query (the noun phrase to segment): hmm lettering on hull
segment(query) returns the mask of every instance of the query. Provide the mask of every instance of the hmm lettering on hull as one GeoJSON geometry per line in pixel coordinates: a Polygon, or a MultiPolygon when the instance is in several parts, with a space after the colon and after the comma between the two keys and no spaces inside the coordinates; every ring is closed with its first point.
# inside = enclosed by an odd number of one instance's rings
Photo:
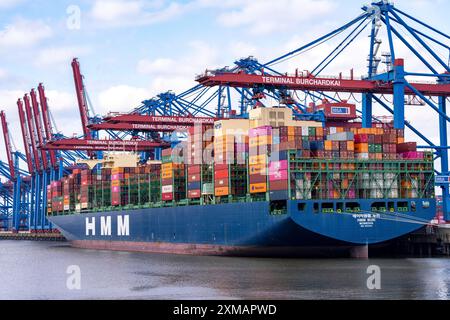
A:
{"type": "MultiPolygon", "coordinates": [[[[95,216],[91,218],[87,217],[85,219],[85,236],[96,236],[96,232],[98,225],[100,232],[100,236],[112,236],[112,216],[101,216],[98,221],[95,216]]],[[[130,236],[129,219],[129,215],[118,215],[116,222],[117,227],[115,231],[117,236],[130,236]]]]}

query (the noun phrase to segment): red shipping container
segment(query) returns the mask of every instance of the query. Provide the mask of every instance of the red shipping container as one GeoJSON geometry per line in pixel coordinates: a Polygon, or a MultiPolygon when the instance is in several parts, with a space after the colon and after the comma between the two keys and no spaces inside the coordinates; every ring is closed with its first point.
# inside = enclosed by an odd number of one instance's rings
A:
{"type": "Polygon", "coordinates": [[[188,166],[188,173],[191,174],[195,174],[200,173],[201,167],[200,165],[190,165],[192,166],[188,166]]]}
{"type": "Polygon", "coordinates": [[[286,190],[288,189],[288,181],[286,180],[279,180],[277,181],[271,181],[269,185],[269,190],[275,191],[286,190]]]}
{"type": "Polygon", "coordinates": [[[417,151],[417,143],[415,142],[409,142],[405,143],[401,143],[397,145],[397,152],[400,153],[409,152],[413,152],[417,151]]]}
{"type": "Polygon", "coordinates": [[[188,193],[188,198],[193,199],[202,197],[201,196],[201,190],[189,190],[188,193]]]}
{"type": "Polygon", "coordinates": [[[214,184],[215,182],[215,187],[225,187],[229,185],[229,181],[227,177],[226,179],[215,179],[214,184]]]}
{"type": "Polygon", "coordinates": [[[189,173],[188,176],[188,182],[197,182],[201,180],[201,174],[199,173],[189,173]]]}
{"type": "Polygon", "coordinates": [[[228,165],[226,164],[216,164],[214,165],[214,169],[217,173],[217,171],[228,170],[228,165]]]}
{"type": "Polygon", "coordinates": [[[228,170],[222,170],[218,171],[215,171],[214,175],[215,179],[221,179],[228,178],[229,174],[228,170]]]}
{"type": "Polygon", "coordinates": [[[354,139],[355,143],[368,143],[369,137],[368,139],[368,134],[355,134],[354,139]]]}
{"type": "Polygon", "coordinates": [[[169,201],[173,200],[173,193],[162,193],[162,200],[165,201],[169,201]]]}
{"type": "Polygon", "coordinates": [[[249,175],[250,184],[252,184],[265,183],[267,181],[267,177],[266,175],[256,174],[251,174],[253,175],[249,175]]]}

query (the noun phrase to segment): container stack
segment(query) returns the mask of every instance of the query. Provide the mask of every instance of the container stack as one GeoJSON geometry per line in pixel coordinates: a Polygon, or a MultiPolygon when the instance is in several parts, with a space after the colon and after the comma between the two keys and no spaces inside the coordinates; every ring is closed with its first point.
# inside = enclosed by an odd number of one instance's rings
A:
{"type": "Polygon", "coordinates": [[[202,192],[202,165],[188,165],[187,172],[188,170],[188,184],[187,188],[188,192],[188,199],[197,199],[201,198],[202,192]]]}
{"type": "Polygon", "coordinates": [[[89,209],[89,208],[92,203],[91,198],[92,200],[92,180],[91,171],[86,169],[82,169],[84,170],[81,170],[81,177],[80,198],[80,202],[81,210],[89,209]]]}
{"type": "Polygon", "coordinates": [[[52,184],[49,184],[47,187],[46,193],[47,197],[47,215],[52,215],[52,184]]]}
{"type": "MultiPolygon", "coordinates": [[[[268,190],[268,168],[269,156],[272,151],[272,127],[268,126],[261,126],[263,127],[251,128],[249,131],[249,190],[250,194],[255,194],[266,193],[268,190]]],[[[287,143],[287,141],[283,142],[280,143],[287,143]]],[[[280,140],[281,142],[281,135],[280,140]]]]}
{"type": "Polygon", "coordinates": [[[123,168],[117,167],[111,169],[111,205],[114,206],[120,206],[122,202],[121,201],[121,182],[123,179],[123,175],[124,173],[123,168]]]}
{"type": "Polygon", "coordinates": [[[289,186],[288,177],[288,162],[286,158],[285,160],[271,161],[269,164],[268,172],[269,174],[269,191],[270,189],[269,196],[270,200],[277,200],[288,199],[288,190],[289,186]]]}
{"type": "Polygon", "coordinates": [[[186,199],[186,180],[185,167],[184,163],[180,163],[177,161],[173,161],[172,150],[171,148],[162,150],[161,182],[161,187],[162,201],[178,201],[186,199]]]}
{"type": "Polygon", "coordinates": [[[57,212],[55,213],[63,212],[63,205],[62,186],[62,182],[61,180],[59,181],[54,181],[51,183],[52,195],[51,193],[52,205],[52,212],[57,212]]]}
{"type": "Polygon", "coordinates": [[[152,164],[147,167],[148,172],[149,170],[150,179],[149,200],[152,203],[156,203],[160,201],[161,201],[161,164],[152,164]]]}
{"type": "Polygon", "coordinates": [[[189,133],[187,141],[188,156],[186,160],[188,164],[187,167],[187,198],[192,200],[195,199],[200,199],[203,195],[211,194],[212,174],[212,165],[208,164],[212,162],[212,159],[207,159],[208,156],[212,156],[212,146],[210,146],[213,136],[213,127],[210,125],[197,125],[188,129],[188,134],[189,133]],[[204,188],[205,184],[209,184],[204,188]],[[205,152],[206,149],[209,152],[205,152]]]}
{"type": "MultiPolygon", "coordinates": [[[[217,197],[225,197],[232,196],[241,197],[247,195],[247,161],[249,148],[248,147],[248,131],[237,130],[237,128],[232,126],[229,129],[230,131],[225,130],[223,126],[224,121],[222,121],[220,129],[216,128],[214,140],[214,195],[217,197]],[[235,134],[227,134],[233,132],[235,134]]],[[[241,123],[243,120],[232,120],[232,123],[241,123]]],[[[207,184],[205,188],[211,188],[207,184]]]]}

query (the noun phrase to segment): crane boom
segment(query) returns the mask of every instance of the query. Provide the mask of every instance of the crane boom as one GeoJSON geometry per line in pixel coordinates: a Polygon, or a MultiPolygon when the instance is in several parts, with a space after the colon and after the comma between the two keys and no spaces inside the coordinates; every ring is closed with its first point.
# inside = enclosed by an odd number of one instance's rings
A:
{"type": "MultiPolygon", "coordinates": [[[[382,94],[393,94],[393,83],[373,80],[344,79],[340,77],[333,78],[306,76],[285,76],[263,75],[230,72],[228,73],[206,74],[195,79],[203,85],[209,87],[223,85],[234,87],[238,87],[251,88],[255,86],[262,86],[292,90],[335,92],[373,93],[382,94]]],[[[414,87],[424,95],[433,96],[446,96],[450,94],[450,84],[415,83],[411,83],[414,87]]],[[[413,91],[406,87],[405,95],[416,95],[413,91]]]]}
{"type": "Polygon", "coordinates": [[[27,162],[28,170],[30,174],[34,174],[34,168],[32,158],[32,154],[30,150],[31,141],[28,132],[26,121],[25,113],[23,107],[23,103],[21,99],[18,99],[17,103],[20,122],[21,129],[22,133],[23,143],[25,151],[27,162]]]}
{"type": "Polygon", "coordinates": [[[80,70],[80,65],[76,57],[72,62],[73,75],[74,79],[77,98],[78,104],[81,120],[82,128],[85,139],[91,139],[92,135],[90,130],[88,127],[89,122],[88,109],[86,98],[85,90],[83,82],[83,77],[80,70]]]}
{"type": "MultiPolygon", "coordinates": [[[[53,134],[49,115],[49,111],[48,107],[47,100],[45,93],[45,89],[42,83],[38,85],[38,88],[39,98],[42,116],[44,129],[45,133],[45,142],[48,142],[52,140],[53,134]]],[[[57,162],[56,155],[54,150],[50,150],[49,152],[50,158],[50,162],[52,166],[52,167],[56,167],[58,165],[57,162]]]]}
{"type": "Polygon", "coordinates": [[[5,111],[1,111],[0,113],[1,121],[3,132],[4,139],[7,157],[10,174],[12,180],[15,180],[15,170],[13,158],[12,153],[12,148],[8,126],[6,119],[5,111]]]}
{"type": "Polygon", "coordinates": [[[33,156],[36,170],[39,171],[41,170],[41,164],[37,147],[37,138],[35,129],[34,124],[33,115],[31,109],[30,101],[29,97],[26,93],[24,96],[25,110],[29,132],[30,139],[33,156]]]}
{"type": "MultiPolygon", "coordinates": [[[[42,145],[44,143],[43,136],[43,131],[40,113],[39,111],[39,107],[35,90],[33,88],[30,93],[33,112],[36,131],[38,140],[38,145],[42,145]]],[[[42,163],[44,170],[47,170],[48,166],[48,161],[46,151],[41,149],[41,157],[42,163]]]]}
{"type": "Polygon", "coordinates": [[[97,140],[93,139],[63,139],[59,140],[54,140],[40,147],[46,150],[70,150],[93,151],[148,151],[155,148],[166,147],[170,146],[170,144],[162,142],[157,142],[142,140],[121,140],[101,139],[97,140]]]}

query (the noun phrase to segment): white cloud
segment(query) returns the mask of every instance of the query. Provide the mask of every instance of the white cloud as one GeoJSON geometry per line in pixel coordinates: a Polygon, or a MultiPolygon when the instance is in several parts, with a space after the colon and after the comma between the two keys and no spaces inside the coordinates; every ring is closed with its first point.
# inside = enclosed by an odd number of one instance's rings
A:
{"type": "Polygon", "coordinates": [[[162,22],[166,21],[182,13],[188,8],[190,4],[183,4],[172,2],[165,6],[165,1],[123,0],[96,0],[90,12],[90,17],[99,25],[103,27],[134,26],[145,25],[162,22]]]}
{"type": "Polygon", "coordinates": [[[0,0],[0,9],[3,8],[10,8],[18,5],[19,4],[23,3],[26,0],[0,0]]]}
{"type": "Polygon", "coordinates": [[[0,69],[0,80],[4,79],[8,76],[8,72],[5,70],[1,68],[0,69]]]}
{"type": "Polygon", "coordinates": [[[200,72],[207,67],[212,67],[218,63],[218,54],[217,50],[206,43],[202,41],[193,41],[188,44],[188,48],[185,55],[180,58],[157,58],[152,60],[146,59],[142,59],[138,62],[137,69],[138,73],[158,76],[167,75],[177,75],[190,76],[192,80],[196,73],[200,72]]]}
{"type": "Polygon", "coordinates": [[[91,52],[91,48],[80,46],[65,46],[61,47],[53,47],[42,49],[38,54],[36,60],[36,65],[41,67],[45,67],[59,65],[64,64],[64,66],[68,65],[74,57],[79,57],[88,53],[91,52]]]}
{"type": "Polygon", "coordinates": [[[257,56],[259,52],[258,48],[251,44],[247,42],[239,41],[235,42],[234,42],[229,45],[229,50],[231,55],[237,58],[240,57],[257,56]]]}
{"type": "Polygon", "coordinates": [[[292,30],[305,22],[319,19],[322,16],[333,12],[336,4],[328,0],[281,0],[277,1],[267,0],[262,0],[258,1],[243,1],[239,4],[234,2],[237,6],[230,11],[219,14],[218,20],[220,24],[226,27],[244,27],[252,34],[261,35],[281,31],[292,30]]]}
{"type": "Polygon", "coordinates": [[[139,73],[151,76],[150,92],[154,95],[170,90],[174,90],[177,94],[196,85],[195,79],[195,75],[200,73],[207,68],[221,67],[217,50],[206,43],[202,41],[193,41],[188,44],[188,49],[185,56],[178,58],[157,58],[152,60],[148,59],[143,59],[138,62],[137,67],[138,74],[139,73]]]}
{"type": "Polygon", "coordinates": [[[116,85],[109,88],[98,93],[98,103],[95,105],[100,107],[100,109],[95,109],[96,113],[105,114],[111,111],[120,112],[127,112],[140,105],[142,101],[147,99],[150,97],[150,93],[149,89],[142,88],[125,85],[116,85]]]}
{"type": "Polygon", "coordinates": [[[40,42],[45,39],[51,37],[53,33],[51,27],[41,21],[34,21],[22,19],[17,19],[14,23],[7,25],[4,29],[0,31],[0,48],[7,49],[15,47],[20,47],[24,48],[28,47],[32,47],[40,42]]]}

